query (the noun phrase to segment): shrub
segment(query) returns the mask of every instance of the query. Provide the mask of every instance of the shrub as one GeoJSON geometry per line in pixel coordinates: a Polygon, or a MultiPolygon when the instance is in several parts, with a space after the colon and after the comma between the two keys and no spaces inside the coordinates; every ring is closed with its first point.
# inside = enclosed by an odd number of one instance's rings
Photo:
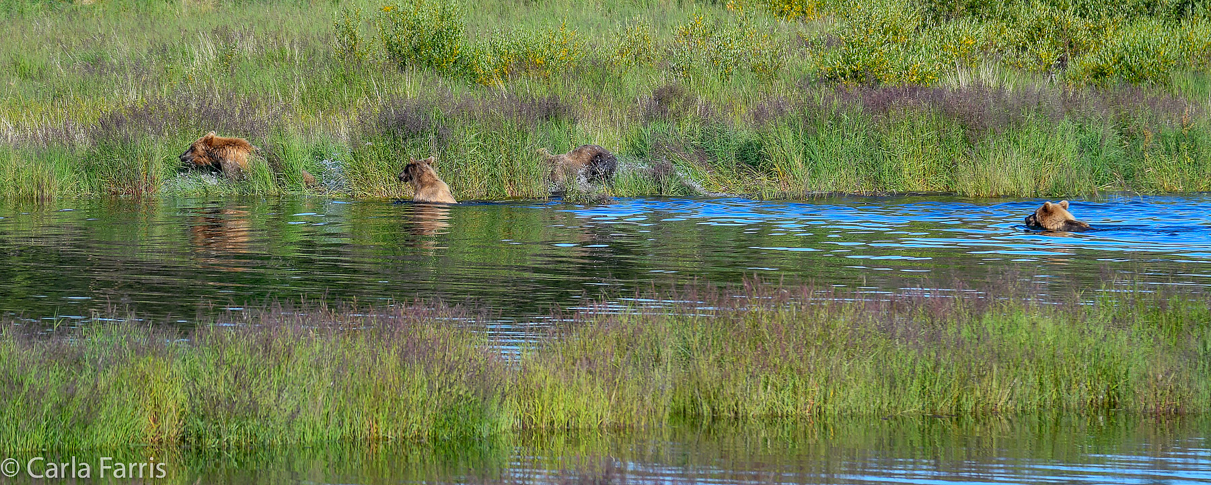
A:
{"type": "Polygon", "coordinates": [[[615,66],[633,66],[649,64],[656,59],[655,39],[656,31],[649,21],[642,17],[636,17],[626,21],[619,36],[619,40],[610,59],[615,66]]]}
{"type": "Polygon", "coordinates": [[[738,71],[749,71],[761,77],[771,77],[782,68],[785,48],[771,36],[771,26],[761,24],[740,9],[734,19],[708,19],[703,13],[697,13],[676,28],[669,56],[669,67],[680,76],[691,76],[697,73],[707,73],[727,77],[738,71]]]}
{"type": "Polygon", "coordinates": [[[389,58],[403,66],[415,65],[430,68],[440,73],[453,73],[459,70],[465,43],[464,10],[458,3],[439,0],[412,0],[404,3],[386,5],[381,8],[378,20],[379,34],[385,51],[389,58]]]}
{"type": "Polygon", "coordinates": [[[1032,71],[1051,71],[1064,70],[1073,59],[1099,49],[1113,33],[1119,22],[1118,18],[1104,17],[1086,17],[1076,14],[1077,10],[1054,7],[1043,4],[1032,4],[1020,3],[1012,10],[998,43],[1005,49],[1006,60],[1011,66],[1032,71]]]}
{"type": "MultiPolygon", "coordinates": [[[[465,24],[466,12],[462,4],[447,0],[410,0],[403,3],[389,4],[380,8],[375,22],[385,57],[403,67],[413,66],[430,69],[440,74],[464,79],[485,85],[498,85],[515,74],[526,74],[545,79],[576,66],[584,57],[586,50],[581,38],[563,22],[557,29],[498,31],[476,42],[467,38],[465,24]]],[[[361,60],[370,56],[362,50],[358,14],[345,11],[335,24],[335,48],[342,58],[361,60]]]]}
{"type": "Polygon", "coordinates": [[[360,9],[351,10],[345,7],[334,22],[335,47],[339,58],[343,61],[351,63],[360,63],[366,60],[368,53],[368,47],[362,33],[363,22],[360,9]]]}
{"type": "Polygon", "coordinates": [[[972,67],[978,65],[987,51],[994,46],[994,41],[989,34],[985,24],[968,19],[961,19],[929,29],[923,36],[932,40],[937,49],[934,53],[942,58],[935,61],[941,71],[944,67],[953,66],[972,67]]]}
{"type": "Polygon", "coordinates": [[[790,20],[815,20],[827,14],[827,7],[823,1],[819,0],[768,0],[765,5],[771,13],[780,18],[790,20]]]}
{"type": "Polygon", "coordinates": [[[1134,84],[1145,84],[1168,83],[1171,71],[1178,65],[1181,54],[1181,47],[1178,34],[1169,26],[1154,20],[1144,20],[1133,24],[1122,30],[1105,46],[1083,60],[1073,74],[1073,80],[1101,83],[1124,81],[1134,84]]]}
{"type": "Polygon", "coordinates": [[[1206,70],[1211,67],[1211,22],[1204,18],[1197,18],[1181,22],[1178,35],[1178,45],[1181,49],[1182,61],[1189,68],[1193,69],[1206,70]]]}
{"type": "MultiPolygon", "coordinates": [[[[857,84],[930,85],[940,74],[953,69],[971,68],[992,61],[1012,69],[1049,73],[1074,83],[1095,82],[1163,83],[1177,69],[1204,69],[1211,61],[1211,29],[1207,21],[1208,10],[1201,3],[1178,0],[1145,0],[1122,2],[1103,2],[1079,0],[1040,0],[1001,2],[982,0],[920,0],[904,3],[877,0],[828,6],[839,22],[836,28],[825,28],[809,45],[823,52],[814,58],[822,79],[857,84]]],[[[793,19],[794,15],[775,10],[776,16],[793,19]]]]}
{"type": "Polygon", "coordinates": [[[878,2],[867,5],[856,5],[840,14],[842,25],[837,33],[840,43],[838,47],[817,57],[817,66],[823,79],[862,84],[906,84],[929,85],[936,81],[941,70],[941,59],[935,44],[937,39],[921,38],[923,27],[921,12],[917,7],[890,2],[878,2]]]}
{"type": "Polygon", "coordinates": [[[548,80],[552,75],[567,71],[580,63],[584,56],[585,48],[576,31],[568,29],[565,22],[557,28],[531,31],[523,30],[496,33],[470,50],[469,61],[472,76],[477,83],[485,85],[497,85],[513,75],[522,73],[548,80]]]}

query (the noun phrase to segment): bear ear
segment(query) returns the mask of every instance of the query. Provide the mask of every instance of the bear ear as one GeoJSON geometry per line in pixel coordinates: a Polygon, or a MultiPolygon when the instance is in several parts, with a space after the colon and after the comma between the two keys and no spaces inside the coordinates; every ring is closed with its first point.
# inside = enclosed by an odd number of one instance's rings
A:
{"type": "Polygon", "coordinates": [[[1042,211],[1049,212],[1054,209],[1053,208],[1053,204],[1051,202],[1047,201],[1046,201],[1042,207],[1042,211]]]}
{"type": "Polygon", "coordinates": [[[435,161],[433,156],[432,158],[432,156],[425,159],[418,161],[429,165],[433,165],[434,161],[435,161]]]}
{"type": "Polygon", "coordinates": [[[1057,204],[1061,207],[1066,210],[1067,210],[1069,206],[1069,202],[1066,200],[1062,200],[1057,204]]]}
{"type": "Polygon", "coordinates": [[[210,132],[206,134],[203,138],[204,139],[208,139],[206,140],[212,139],[218,135],[215,131],[210,131],[210,132]]]}

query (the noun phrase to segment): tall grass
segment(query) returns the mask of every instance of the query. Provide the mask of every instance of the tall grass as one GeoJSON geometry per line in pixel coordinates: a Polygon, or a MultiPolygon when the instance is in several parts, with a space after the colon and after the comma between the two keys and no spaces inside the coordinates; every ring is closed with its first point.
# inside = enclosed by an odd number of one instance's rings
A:
{"type": "Polygon", "coordinates": [[[0,335],[0,391],[11,398],[0,401],[0,448],[11,450],[110,447],[134,444],[186,445],[204,447],[342,441],[418,440],[495,435],[508,430],[658,426],[679,422],[804,421],[846,416],[1007,414],[1044,411],[1081,413],[1114,410],[1146,414],[1203,413],[1211,401],[1211,314],[1205,296],[1127,292],[1046,304],[1005,291],[954,296],[910,294],[877,297],[751,282],[745,286],[721,289],[691,287],[634,301],[623,310],[606,306],[558,316],[563,323],[509,360],[474,325],[491,314],[421,302],[384,308],[268,308],[236,313],[189,331],[130,323],[51,331],[8,324],[0,335]]]}
{"type": "Polygon", "coordinates": [[[0,36],[0,86],[0,180],[5,198],[40,198],[98,195],[270,194],[315,191],[365,197],[408,196],[394,176],[408,157],[438,156],[438,170],[460,200],[548,196],[550,187],[537,148],[563,151],[588,142],[605,146],[629,161],[606,192],[615,195],[740,193],[797,198],[812,193],[954,192],[969,195],[1067,196],[1105,191],[1178,192],[1209,189],[1208,61],[1207,8],[1188,2],[1135,2],[1131,8],[1092,3],[1067,9],[1065,2],[795,2],[761,1],[649,3],[620,1],[519,3],[503,0],[467,5],[445,0],[257,3],[117,1],[78,5],[10,0],[0,4],[0,36]],[[233,183],[184,172],[176,157],[191,141],[212,130],[249,139],[262,148],[248,180],[233,183]],[[318,176],[318,187],[304,186],[303,170],[318,176]]]}
{"type": "Polygon", "coordinates": [[[2,430],[4,449],[116,447],[135,443],[203,446],[373,440],[413,440],[488,434],[510,421],[497,415],[505,368],[499,353],[484,351],[485,338],[440,322],[463,316],[459,311],[438,306],[430,308],[404,308],[368,320],[315,307],[307,314],[280,310],[249,317],[234,329],[216,325],[196,330],[183,341],[174,332],[130,324],[75,331],[46,338],[12,325],[5,329],[0,360],[8,364],[2,430]]]}
{"type": "Polygon", "coordinates": [[[695,303],[675,305],[672,316],[654,308],[608,316],[581,315],[564,335],[523,358],[521,420],[540,426],[658,425],[671,419],[709,420],[800,419],[845,415],[1018,413],[1045,410],[1085,411],[1115,409],[1160,413],[1197,411],[1210,389],[1199,383],[1208,368],[1196,355],[1211,350],[1205,325],[1206,305],[1183,297],[1160,302],[1146,294],[1104,299],[1080,308],[984,298],[904,297],[886,301],[852,300],[848,296],[814,292],[809,288],[779,288],[757,284],[733,296],[711,290],[671,295],[673,299],[695,303]]]}

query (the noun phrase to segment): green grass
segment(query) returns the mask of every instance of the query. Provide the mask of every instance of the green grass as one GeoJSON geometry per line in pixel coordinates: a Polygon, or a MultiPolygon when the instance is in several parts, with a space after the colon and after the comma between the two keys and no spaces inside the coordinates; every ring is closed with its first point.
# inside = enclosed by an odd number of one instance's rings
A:
{"type": "Polygon", "coordinates": [[[11,366],[7,372],[12,398],[5,401],[1,440],[5,449],[118,447],[133,444],[212,446],[379,440],[413,440],[492,433],[509,420],[489,415],[500,411],[492,385],[505,370],[498,357],[482,350],[482,336],[444,326],[431,327],[432,319],[403,314],[397,325],[342,329],[347,318],[318,308],[312,317],[277,315],[294,321],[270,327],[230,331],[217,326],[193,332],[188,343],[167,332],[131,325],[81,330],[63,338],[24,340],[16,336],[21,329],[7,327],[0,359],[11,366]],[[482,389],[465,387],[475,382],[488,387],[482,389]],[[29,360],[33,353],[42,354],[46,359],[29,360]]]}
{"type": "Polygon", "coordinates": [[[822,192],[865,193],[945,192],[979,196],[1076,196],[1109,191],[1182,192],[1211,190],[1211,100],[1208,96],[1209,13],[1201,3],[1135,2],[1123,7],[1106,4],[940,2],[757,1],[652,3],[621,0],[528,4],[500,0],[460,6],[440,0],[257,3],[106,1],[94,5],[8,0],[0,3],[0,35],[13,41],[0,46],[0,194],[25,199],[105,195],[127,196],[322,193],[361,197],[407,197],[410,191],[394,178],[408,157],[438,156],[438,169],[459,200],[547,197],[550,187],[537,148],[564,151],[588,142],[605,146],[629,162],[604,193],[617,196],[727,193],[796,198],[822,192]],[[191,141],[212,130],[249,139],[263,149],[247,181],[229,182],[181,172],[177,156],[191,141]],[[320,188],[303,186],[303,169],[319,177],[320,188]]]}
{"type": "Polygon", "coordinates": [[[623,312],[565,314],[561,324],[510,362],[472,322],[493,315],[422,302],[383,308],[263,308],[225,316],[232,325],[203,325],[188,331],[146,324],[100,324],[48,333],[10,323],[0,333],[0,391],[10,398],[0,402],[0,449],[98,448],[143,445],[215,447],[331,442],[419,441],[492,436],[511,430],[633,428],[679,423],[801,422],[845,416],[987,415],[1044,412],[1099,413],[1111,410],[1141,414],[1205,413],[1211,400],[1211,311],[1204,296],[1124,292],[1049,304],[1003,291],[977,296],[865,296],[755,283],[725,290],[692,288],[650,297],[671,304],[631,303],[623,312]]]}

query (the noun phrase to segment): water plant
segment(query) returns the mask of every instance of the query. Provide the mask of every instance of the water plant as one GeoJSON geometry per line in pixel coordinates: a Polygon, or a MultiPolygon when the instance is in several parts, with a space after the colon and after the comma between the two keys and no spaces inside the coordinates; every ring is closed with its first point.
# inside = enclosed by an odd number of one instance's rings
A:
{"type": "Polygon", "coordinates": [[[88,448],[148,444],[218,447],[342,441],[438,440],[448,437],[484,437],[512,430],[655,426],[677,423],[827,420],[837,416],[956,415],[1115,411],[1142,414],[1202,413],[1210,401],[1211,309],[1202,295],[1117,291],[1043,302],[1012,288],[986,292],[863,294],[749,281],[745,286],[718,288],[695,286],[633,300],[625,309],[592,305],[581,311],[556,315],[560,323],[510,357],[474,323],[494,318],[491,311],[421,301],[378,308],[274,305],[229,314],[191,329],[155,325],[115,313],[121,324],[96,324],[79,329],[8,324],[0,332],[0,391],[12,398],[0,401],[0,449],[88,448]]]}

